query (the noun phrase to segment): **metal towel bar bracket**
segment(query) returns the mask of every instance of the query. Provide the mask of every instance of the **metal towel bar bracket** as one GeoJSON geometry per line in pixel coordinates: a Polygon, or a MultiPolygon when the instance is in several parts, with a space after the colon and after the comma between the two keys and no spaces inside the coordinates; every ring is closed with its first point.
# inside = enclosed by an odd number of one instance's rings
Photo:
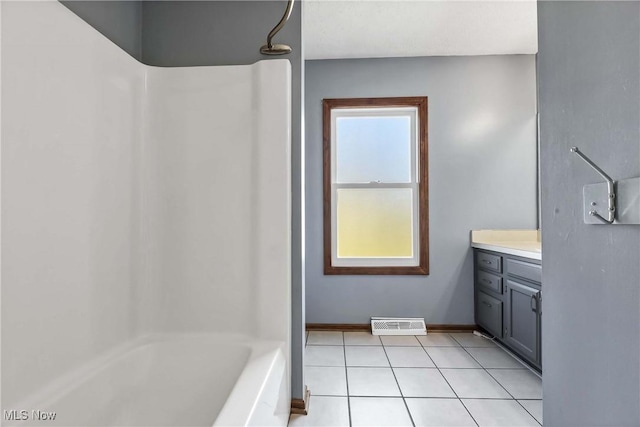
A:
{"type": "Polygon", "coordinates": [[[622,224],[640,224],[640,177],[626,179],[615,181],[575,146],[569,150],[577,155],[600,175],[607,182],[603,183],[588,184],[583,187],[584,220],[585,224],[596,224],[600,223],[617,225],[622,224]],[[603,206],[603,211],[606,204],[606,214],[598,212],[599,206],[603,206]],[[606,199],[604,196],[606,190],[606,199]]]}
{"type": "MultiPolygon", "coordinates": [[[[615,181],[576,147],[572,147],[570,151],[576,154],[590,166],[607,181],[607,196],[608,204],[607,211],[607,218],[605,218],[594,208],[589,211],[589,215],[593,216],[605,223],[610,224],[614,223],[616,212],[616,204],[615,181]]],[[[592,206],[596,206],[596,202],[592,202],[592,206]]]]}

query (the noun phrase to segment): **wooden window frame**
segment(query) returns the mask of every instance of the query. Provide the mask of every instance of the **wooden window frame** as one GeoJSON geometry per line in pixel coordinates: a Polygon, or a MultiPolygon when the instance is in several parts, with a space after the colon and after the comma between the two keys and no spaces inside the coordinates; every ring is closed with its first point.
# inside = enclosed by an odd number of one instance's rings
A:
{"type": "Polygon", "coordinates": [[[428,191],[428,97],[393,97],[391,98],[361,98],[323,99],[323,176],[324,270],[324,275],[429,275],[429,214],[428,191]],[[417,266],[336,266],[332,265],[332,229],[331,225],[332,213],[331,139],[332,131],[331,111],[335,109],[397,108],[416,107],[418,120],[418,146],[417,161],[419,227],[418,237],[419,241],[419,262],[417,266]]]}

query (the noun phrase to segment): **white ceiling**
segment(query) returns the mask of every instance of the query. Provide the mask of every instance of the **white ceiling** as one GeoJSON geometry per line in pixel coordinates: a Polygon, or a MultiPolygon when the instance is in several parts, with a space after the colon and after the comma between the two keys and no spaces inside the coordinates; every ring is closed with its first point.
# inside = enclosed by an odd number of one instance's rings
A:
{"type": "Polygon", "coordinates": [[[303,11],[305,59],[322,59],[463,55],[537,54],[537,3],[530,0],[474,1],[442,0],[438,1],[380,0],[304,0],[303,11]]]}

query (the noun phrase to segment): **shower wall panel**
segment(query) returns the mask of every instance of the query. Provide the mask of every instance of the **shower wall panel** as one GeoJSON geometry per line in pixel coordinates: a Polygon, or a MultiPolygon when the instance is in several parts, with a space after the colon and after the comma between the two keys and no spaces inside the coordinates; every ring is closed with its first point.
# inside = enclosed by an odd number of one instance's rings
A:
{"type": "Polygon", "coordinates": [[[2,248],[2,407],[7,408],[36,389],[134,335],[135,285],[135,258],[137,226],[136,170],[144,70],[139,64],[57,2],[2,2],[2,248]]]}
{"type": "Polygon", "coordinates": [[[151,331],[221,331],[255,335],[259,327],[266,334],[284,341],[284,337],[264,326],[277,319],[276,324],[290,318],[277,307],[289,307],[289,272],[280,260],[283,252],[289,253],[290,219],[290,176],[289,142],[290,66],[287,60],[272,60],[244,66],[148,68],[147,86],[146,123],[143,153],[144,223],[143,240],[147,256],[145,268],[147,296],[140,301],[148,316],[139,323],[151,331]],[[267,302],[267,308],[260,317],[260,307],[267,302]]]}

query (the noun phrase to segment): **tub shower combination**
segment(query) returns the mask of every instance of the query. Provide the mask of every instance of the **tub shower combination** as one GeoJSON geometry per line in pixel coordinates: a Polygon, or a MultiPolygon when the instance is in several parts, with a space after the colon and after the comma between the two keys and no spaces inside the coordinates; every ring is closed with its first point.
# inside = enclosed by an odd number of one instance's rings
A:
{"type": "Polygon", "coordinates": [[[140,426],[287,425],[290,401],[290,66],[287,60],[271,60],[243,66],[157,68],[137,62],[56,1],[1,3],[2,35],[2,393],[3,425],[140,426]],[[37,421],[32,411],[55,412],[55,420],[37,421]]]}

